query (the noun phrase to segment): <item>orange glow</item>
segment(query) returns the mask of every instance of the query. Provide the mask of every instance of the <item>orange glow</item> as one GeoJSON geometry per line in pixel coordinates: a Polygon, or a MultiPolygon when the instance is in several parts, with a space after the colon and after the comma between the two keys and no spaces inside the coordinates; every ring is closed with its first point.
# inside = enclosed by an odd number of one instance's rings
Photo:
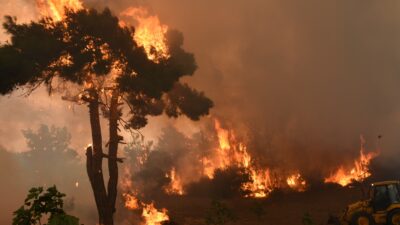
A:
{"type": "Polygon", "coordinates": [[[161,225],[163,221],[164,222],[169,220],[169,216],[167,214],[167,210],[164,208],[160,211],[155,208],[153,203],[149,203],[151,204],[143,204],[143,207],[142,216],[144,219],[146,225],[161,225]]]}
{"type": "Polygon", "coordinates": [[[123,196],[125,200],[125,207],[132,210],[138,209],[139,207],[138,199],[133,195],[128,193],[124,193],[123,196]]]}
{"type": "MultiPolygon", "coordinates": [[[[237,139],[234,131],[222,128],[221,124],[217,119],[215,122],[214,127],[216,131],[218,139],[218,146],[215,150],[213,155],[202,158],[203,170],[203,174],[212,180],[215,170],[220,169],[225,169],[232,166],[243,168],[249,176],[250,180],[242,185],[241,189],[246,192],[247,192],[246,197],[260,198],[267,197],[270,192],[275,189],[282,186],[280,179],[274,178],[272,180],[270,168],[261,168],[257,166],[255,160],[250,154],[245,144],[237,139]]],[[[293,185],[288,187],[294,187],[293,185]]]]}
{"type": "Polygon", "coordinates": [[[62,20],[64,16],[65,11],[65,7],[74,10],[79,10],[83,8],[82,2],[79,0],[36,0],[36,2],[39,12],[42,16],[51,17],[53,20],[58,21],[62,20]]]}
{"type": "Polygon", "coordinates": [[[288,186],[293,189],[301,192],[306,190],[307,186],[307,184],[305,180],[301,177],[300,173],[297,173],[290,175],[286,180],[288,186]]]}
{"type": "Polygon", "coordinates": [[[167,213],[167,209],[163,208],[159,210],[155,207],[153,202],[149,204],[144,203],[139,200],[137,196],[137,191],[133,189],[133,185],[131,179],[131,174],[128,166],[124,168],[124,173],[122,177],[120,186],[125,193],[121,194],[124,198],[125,202],[125,208],[132,210],[143,210],[141,215],[145,225],[160,225],[164,222],[169,220],[169,217],[167,213]]]}
{"type": "Polygon", "coordinates": [[[168,186],[164,189],[167,194],[172,194],[183,195],[184,193],[182,182],[179,176],[177,176],[175,168],[172,168],[172,169],[169,174],[166,175],[166,177],[170,178],[170,182],[168,186]]]}
{"type": "Polygon", "coordinates": [[[268,169],[263,171],[264,170],[258,170],[258,171],[252,168],[248,168],[250,175],[251,181],[248,182],[243,184],[242,189],[242,190],[250,192],[250,193],[245,196],[247,197],[262,198],[267,197],[269,193],[273,190],[275,185],[274,184],[271,179],[270,172],[268,169]]]}
{"type": "MultiPolygon", "coordinates": [[[[121,13],[122,16],[129,17],[133,18],[137,23],[135,27],[135,31],[134,38],[138,45],[144,48],[148,56],[148,58],[154,61],[158,61],[162,58],[169,58],[168,48],[166,42],[166,35],[168,28],[166,25],[161,24],[159,18],[154,15],[150,15],[148,11],[144,8],[140,7],[136,8],[134,7],[130,7],[121,13]]],[[[123,26],[127,24],[124,22],[119,23],[123,26]]]]}
{"type": "Polygon", "coordinates": [[[336,183],[342,186],[346,186],[352,182],[352,181],[356,181],[360,182],[372,175],[369,171],[369,166],[372,159],[379,155],[379,152],[377,151],[366,153],[365,150],[365,141],[363,137],[361,137],[361,145],[359,158],[354,161],[352,166],[348,166],[342,165],[332,174],[323,181],[326,183],[336,183]]]}
{"type": "Polygon", "coordinates": [[[164,222],[169,220],[169,217],[167,213],[168,211],[164,208],[163,208],[159,211],[154,207],[154,203],[146,204],[142,202],[140,204],[139,201],[134,194],[124,193],[123,196],[125,200],[125,207],[131,210],[143,209],[142,210],[142,215],[141,213],[145,225],[161,225],[163,221],[164,222]]]}

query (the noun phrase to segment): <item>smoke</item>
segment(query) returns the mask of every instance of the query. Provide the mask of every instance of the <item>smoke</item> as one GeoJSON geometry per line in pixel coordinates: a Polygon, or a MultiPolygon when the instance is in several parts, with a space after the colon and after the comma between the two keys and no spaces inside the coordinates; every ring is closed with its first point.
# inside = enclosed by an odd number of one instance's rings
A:
{"type": "MultiPolygon", "coordinates": [[[[33,19],[36,18],[37,14],[35,7],[35,3],[34,1],[26,0],[12,0],[14,1],[1,0],[0,3],[2,7],[0,11],[1,16],[0,21],[1,23],[5,22],[3,20],[4,15],[10,15],[18,17],[18,21],[21,22],[28,22],[33,19]]],[[[7,36],[3,29],[0,32],[0,42],[5,42],[3,41],[7,40],[7,36]]]]}
{"type": "Polygon", "coordinates": [[[9,152],[0,147],[0,163],[2,167],[0,174],[3,184],[0,207],[1,211],[4,212],[0,219],[0,224],[8,224],[12,221],[13,212],[23,205],[24,200],[27,195],[30,188],[40,186],[46,188],[55,185],[63,193],[68,194],[64,201],[64,209],[69,213],[75,215],[79,215],[81,222],[86,224],[95,222],[96,212],[93,199],[91,193],[90,185],[86,176],[85,164],[82,162],[74,149],[70,148],[70,134],[67,129],[53,126],[49,127],[43,124],[33,129],[25,129],[23,132],[24,139],[28,144],[29,148],[23,148],[24,152],[9,152]]]}
{"type": "MultiPolygon", "coordinates": [[[[199,68],[193,77],[184,79],[190,85],[204,92],[216,103],[210,114],[222,120],[225,127],[230,127],[249,140],[248,148],[264,165],[300,170],[305,177],[318,178],[325,176],[340,164],[352,161],[358,154],[360,133],[365,136],[368,150],[381,149],[381,156],[373,166],[373,170],[386,171],[380,176],[386,178],[398,162],[395,157],[400,144],[397,137],[400,132],[399,88],[400,78],[399,58],[400,20],[399,16],[400,2],[350,1],[298,1],[294,0],[252,1],[188,1],[178,0],[162,1],[148,0],[134,1],[86,0],[85,5],[101,8],[107,5],[117,14],[130,6],[144,5],[159,16],[162,23],[182,32],[185,38],[184,49],[194,53],[199,68]],[[378,144],[377,135],[384,136],[378,144]]],[[[68,104],[60,100],[60,96],[48,97],[43,89],[27,98],[22,98],[15,94],[10,97],[0,97],[0,117],[2,121],[0,128],[0,145],[10,151],[22,151],[26,146],[20,130],[50,121],[56,125],[67,126],[71,132],[73,149],[82,149],[91,140],[86,108],[77,106],[74,111],[68,109],[68,104]]],[[[174,126],[182,133],[189,136],[203,129],[207,136],[207,119],[192,123],[186,118],[168,120],[164,117],[150,119],[149,126],[142,131],[146,138],[157,140],[163,127],[174,126]]],[[[36,17],[34,1],[22,0],[10,1],[0,0],[3,7],[0,13],[16,15],[22,22],[36,17]]],[[[184,154],[177,152],[177,157],[172,159],[180,168],[185,166],[184,154]]],[[[7,35],[1,34],[0,39],[5,40],[7,35]]],[[[172,137],[162,139],[161,145],[172,137]]]]}
{"type": "MultiPolygon", "coordinates": [[[[400,78],[398,65],[399,49],[400,21],[398,17],[399,4],[355,1],[337,1],[333,2],[315,1],[302,2],[294,1],[255,1],[251,3],[238,1],[198,2],[187,2],[175,0],[166,2],[152,1],[145,1],[159,16],[162,21],[170,26],[179,30],[185,35],[185,48],[195,53],[199,68],[194,77],[187,79],[190,84],[201,90],[213,99],[216,104],[211,114],[222,119],[231,126],[251,137],[252,143],[248,149],[265,159],[267,164],[271,164],[300,169],[306,176],[314,175],[321,176],[344,162],[353,160],[358,155],[360,134],[364,135],[367,141],[367,150],[377,149],[378,135],[384,135],[379,146],[382,150],[381,157],[388,158],[394,155],[399,145],[396,137],[399,132],[398,116],[399,112],[398,101],[400,93],[397,86],[400,78]]],[[[127,6],[128,2],[121,2],[120,8],[127,6]]]]}
{"type": "MultiPolygon", "coordinates": [[[[251,139],[249,149],[267,165],[301,170],[307,176],[324,176],[340,164],[352,161],[358,155],[360,135],[365,135],[368,150],[380,149],[382,158],[391,158],[399,146],[397,141],[399,108],[397,102],[400,95],[397,86],[399,82],[397,61],[399,57],[399,32],[398,3],[382,3],[354,1],[324,2],[314,0],[304,3],[293,1],[256,1],[251,3],[226,1],[189,3],[181,0],[162,2],[149,0],[137,1],[88,1],[85,5],[101,8],[108,5],[116,14],[131,6],[144,6],[159,16],[162,23],[182,32],[185,37],[185,49],[194,53],[199,67],[194,76],[184,80],[205,93],[216,103],[211,114],[251,139]],[[383,135],[382,141],[378,143],[377,135],[383,135]]],[[[193,123],[184,118],[166,122],[165,117],[150,121],[149,127],[144,130],[148,138],[155,139],[160,135],[160,128],[172,124],[185,134],[192,135],[204,121],[193,123]]]]}

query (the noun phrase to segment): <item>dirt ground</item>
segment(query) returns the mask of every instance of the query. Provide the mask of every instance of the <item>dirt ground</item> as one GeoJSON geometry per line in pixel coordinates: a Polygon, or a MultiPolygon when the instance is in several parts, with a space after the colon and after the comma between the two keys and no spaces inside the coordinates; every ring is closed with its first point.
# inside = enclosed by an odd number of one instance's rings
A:
{"type": "MultiPolygon", "coordinates": [[[[309,214],[312,219],[314,225],[326,224],[330,214],[335,214],[339,213],[345,208],[347,204],[362,199],[362,193],[360,189],[356,188],[333,188],[322,190],[313,190],[301,193],[276,193],[265,199],[243,199],[217,200],[224,204],[235,217],[235,221],[226,224],[239,225],[256,225],[260,224],[271,225],[302,225],[302,221],[306,214],[309,214]],[[256,208],[261,209],[262,213],[256,214],[256,208]]],[[[211,208],[213,199],[205,197],[195,197],[182,196],[178,197],[171,197],[167,199],[159,200],[156,205],[168,208],[171,219],[180,225],[204,225],[206,217],[211,208]]]]}

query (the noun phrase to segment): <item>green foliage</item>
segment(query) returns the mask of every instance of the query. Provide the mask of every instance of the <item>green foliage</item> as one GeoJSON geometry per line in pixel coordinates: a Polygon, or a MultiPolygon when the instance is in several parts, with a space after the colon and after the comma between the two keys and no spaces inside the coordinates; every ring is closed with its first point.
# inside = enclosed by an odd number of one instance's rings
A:
{"type": "Polygon", "coordinates": [[[314,225],[314,223],[312,219],[311,214],[309,214],[308,212],[304,214],[302,220],[302,224],[305,225],[314,225]]]}
{"type": "Polygon", "coordinates": [[[48,225],[79,225],[79,220],[72,216],[66,214],[63,209],[63,198],[65,195],[57,190],[55,186],[48,188],[45,193],[43,187],[31,188],[24,202],[24,205],[14,212],[13,225],[31,225],[42,224],[41,221],[42,217],[47,215],[49,218],[48,225]]]}
{"type": "Polygon", "coordinates": [[[18,24],[15,18],[7,16],[3,25],[6,31],[11,37],[11,42],[0,46],[0,94],[7,94],[20,87],[28,86],[30,91],[44,83],[50,91],[54,90],[52,80],[59,77],[58,81],[82,85],[86,82],[96,83],[95,87],[82,94],[79,100],[90,99],[91,91],[101,93],[105,77],[109,75],[113,67],[117,67],[121,72],[115,81],[116,88],[126,104],[130,106],[129,120],[126,126],[130,128],[138,129],[147,125],[147,116],[154,116],[165,113],[169,116],[174,117],[185,115],[194,120],[198,120],[200,116],[208,114],[213,104],[204,94],[193,89],[179,81],[181,77],[193,75],[197,67],[194,56],[183,49],[183,36],[180,32],[171,30],[166,36],[169,52],[169,58],[161,58],[156,61],[150,60],[147,56],[144,48],[139,46],[132,37],[134,36],[134,28],[120,26],[118,18],[113,15],[109,9],[98,11],[94,9],[84,9],[77,11],[67,10],[64,21],[57,21],[47,18],[38,21],[25,24],[18,24]]]}
{"type": "Polygon", "coordinates": [[[226,205],[219,201],[215,200],[213,200],[211,204],[211,208],[208,211],[206,216],[205,221],[207,225],[223,225],[235,220],[236,219],[233,213],[232,212],[226,205]]]}
{"type": "Polygon", "coordinates": [[[73,216],[72,216],[65,214],[61,214],[57,213],[59,214],[54,214],[49,220],[49,221],[48,225],[78,225],[79,223],[79,219],[73,216]]]}

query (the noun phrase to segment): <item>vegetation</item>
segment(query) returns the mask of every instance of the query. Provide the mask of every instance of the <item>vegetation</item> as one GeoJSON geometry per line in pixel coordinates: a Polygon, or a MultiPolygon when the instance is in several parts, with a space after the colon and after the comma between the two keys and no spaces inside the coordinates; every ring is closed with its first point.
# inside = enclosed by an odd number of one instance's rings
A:
{"type": "Polygon", "coordinates": [[[79,219],[73,216],[66,214],[63,209],[63,197],[65,197],[65,194],[59,192],[55,186],[48,188],[45,193],[43,187],[31,188],[24,202],[24,205],[14,212],[13,225],[34,225],[38,224],[49,225],[79,225],[79,219]],[[42,223],[42,218],[48,215],[48,223],[42,223]]]}
{"type": "Polygon", "coordinates": [[[226,205],[219,201],[215,200],[213,200],[211,204],[211,208],[208,211],[206,216],[205,221],[207,225],[223,225],[235,220],[236,219],[233,213],[226,205]]]}
{"type": "Polygon", "coordinates": [[[16,153],[11,155],[19,162],[18,167],[24,175],[24,188],[41,185],[49,184],[55,184],[64,188],[72,187],[75,188],[75,184],[77,181],[81,181],[85,178],[84,167],[75,150],[70,147],[71,135],[67,128],[63,127],[50,126],[42,124],[36,129],[27,129],[22,131],[29,149],[21,149],[22,153],[16,153]],[[60,174],[60,171],[69,173],[67,174],[60,174]]]}
{"type": "Polygon", "coordinates": [[[99,224],[112,225],[117,194],[118,172],[117,162],[123,162],[118,156],[118,145],[124,141],[119,133],[121,127],[130,130],[140,129],[147,124],[147,117],[165,114],[170,117],[185,115],[193,121],[208,113],[213,104],[203,93],[195,90],[180,81],[181,77],[193,74],[197,67],[193,55],[183,50],[183,35],[176,31],[170,31],[167,35],[167,43],[170,57],[159,58],[155,61],[149,59],[143,47],[139,47],[133,38],[134,27],[120,27],[118,18],[112,15],[109,9],[102,11],[84,9],[77,11],[67,10],[63,21],[55,21],[50,18],[44,18],[38,21],[19,25],[14,17],[7,16],[3,27],[11,37],[10,42],[0,46],[0,94],[8,94],[18,88],[25,88],[29,94],[41,85],[46,86],[49,93],[59,91],[64,94],[64,99],[88,107],[90,124],[92,133],[92,146],[87,149],[87,172],[93,191],[99,217],[99,224]],[[103,150],[103,140],[100,119],[101,113],[108,122],[109,140],[107,141],[108,155],[103,150]],[[108,180],[103,175],[103,158],[108,160],[108,180]],[[124,116],[123,107],[128,111],[124,116]]]}

